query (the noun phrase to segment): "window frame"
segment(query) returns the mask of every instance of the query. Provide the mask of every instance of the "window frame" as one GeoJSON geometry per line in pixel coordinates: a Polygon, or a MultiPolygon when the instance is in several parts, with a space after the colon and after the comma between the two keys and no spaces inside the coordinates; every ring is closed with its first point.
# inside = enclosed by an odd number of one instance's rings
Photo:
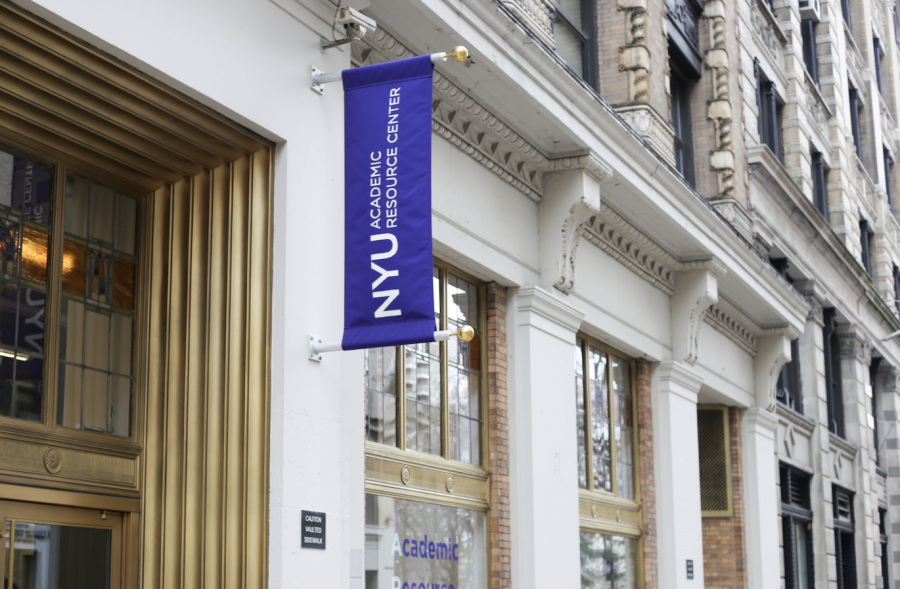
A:
{"type": "Polygon", "coordinates": [[[670,61],[670,81],[671,115],[673,131],[673,149],[676,169],[691,187],[696,187],[692,121],[692,111],[690,101],[691,87],[691,80],[677,67],[670,61]]]}
{"type": "Polygon", "coordinates": [[[147,330],[148,294],[143,287],[149,283],[151,248],[151,217],[148,213],[148,199],[151,195],[116,177],[100,174],[71,157],[36,142],[26,141],[13,133],[0,129],[0,149],[5,147],[15,154],[33,158],[51,167],[53,171],[50,222],[47,227],[49,237],[44,330],[45,343],[43,377],[43,401],[40,421],[30,421],[0,415],[0,431],[37,435],[44,439],[51,437],[94,448],[123,451],[132,454],[141,452],[144,427],[143,408],[147,384],[145,355],[147,330]],[[71,172],[135,200],[137,217],[135,240],[135,258],[136,262],[132,345],[132,392],[130,412],[130,436],[122,436],[85,429],[70,428],[56,423],[59,398],[60,347],[60,313],[63,296],[62,281],[63,250],[65,239],[65,205],[68,176],[71,172]]]}
{"type": "MultiPolygon", "coordinates": [[[[634,428],[633,451],[633,465],[634,499],[621,498],[618,494],[618,469],[614,427],[616,415],[612,383],[613,374],[611,361],[607,373],[608,401],[610,410],[611,470],[612,477],[611,484],[612,492],[594,489],[592,463],[593,443],[585,445],[586,472],[588,488],[582,488],[574,481],[579,494],[579,532],[597,533],[627,538],[635,541],[636,559],[635,565],[637,586],[643,587],[643,564],[642,501],[640,479],[640,457],[639,442],[640,430],[637,388],[637,360],[632,356],[605,344],[585,333],[578,331],[574,347],[577,353],[579,340],[583,341],[582,356],[583,368],[587,371],[587,356],[589,348],[593,347],[609,356],[614,355],[629,363],[629,374],[632,392],[632,408],[634,428]]],[[[585,403],[585,429],[579,433],[583,436],[590,436],[591,423],[589,377],[586,371],[583,379],[582,398],[585,403]]]]}
{"type": "MultiPolygon", "coordinates": [[[[487,480],[489,451],[487,360],[486,332],[487,318],[486,284],[481,280],[453,266],[435,258],[432,265],[439,270],[441,306],[446,304],[446,293],[447,277],[452,274],[476,286],[479,298],[478,325],[472,325],[480,339],[479,359],[482,365],[480,383],[480,465],[449,459],[449,416],[450,412],[449,395],[449,341],[440,342],[441,361],[440,365],[441,381],[441,454],[433,454],[406,448],[406,425],[405,364],[405,346],[395,346],[396,354],[395,364],[396,372],[397,416],[396,447],[368,440],[367,430],[364,431],[367,461],[371,457],[401,457],[404,462],[430,469],[438,468],[446,474],[455,471],[487,480]]],[[[447,313],[442,310],[439,329],[447,329],[447,313]]],[[[368,487],[369,473],[367,464],[367,493],[384,494],[379,489],[368,487]]],[[[401,498],[433,502],[435,499],[425,499],[420,496],[410,495],[401,498]]],[[[480,504],[476,509],[483,509],[487,504],[480,504]]],[[[363,381],[363,390],[367,396],[366,385],[363,381]]]]}
{"type": "Polygon", "coordinates": [[[760,140],[761,144],[766,145],[779,162],[784,163],[784,154],[782,136],[782,105],[778,99],[775,82],[766,79],[759,75],[758,80],[758,103],[760,123],[759,127],[761,131],[760,140]]]}
{"type": "Polygon", "coordinates": [[[812,522],[813,524],[813,513],[811,509],[810,490],[813,475],[782,462],[779,466],[781,493],[782,543],[785,589],[812,589],[815,585],[815,560],[812,522]],[[806,587],[800,587],[794,576],[794,562],[797,552],[796,539],[793,533],[796,523],[807,524],[806,548],[807,564],[807,579],[810,584],[806,587]],[[802,505],[798,505],[790,500],[791,496],[790,489],[795,484],[794,477],[802,477],[805,488],[802,505]]]}
{"type": "Polygon", "coordinates": [[[892,170],[894,166],[894,160],[889,149],[883,146],[884,183],[885,185],[885,189],[889,210],[893,210],[892,195],[892,182],[891,180],[892,170]]]}
{"type": "Polygon", "coordinates": [[[801,35],[803,46],[803,55],[805,69],[818,88],[820,83],[818,70],[819,62],[816,47],[816,27],[818,23],[812,19],[803,19],[801,22],[801,35]]]}
{"type": "MultiPolygon", "coordinates": [[[[599,58],[595,3],[588,0],[579,0],[581,25],[577,24],[567,12],[563,10],[557,1],[553,1],[553,22],[560,22],[581,42],[582,63],[581,72],[576,72],[582,80],[599,93],[599,58]],[[585,30],[584,23],[589,23],[585,30]]],[[[570,65],[570,69],[575,70],[570,65]]]]}
{"type": "Polygon", "coordinates": [[[845,428],[839,347],[837,339],[836,309],[826,307],[823,311],[823,352],[825,363],[826,397],[828,416],[828,428],[830,432],[841,439],[845,439],[845,428]]]}
{"type": "Polygon", "coordinates": [[[859,224],[861,253],[860,257],[863,266],[868,275],[872,277],[871,243],[874,233],[871,229],[868,220],[864,219],[860,219],[859,224]]]}
{"type": "Polygon", "coordinates": [[[886,521],[888,516],[888,510],[884,508],[878,507],[879,519],[879,542],[881,546],[881,574],[883,581],[882,586],[886,588],[890,586],[890,562],[888,556],[890,555],[889,548],[889,539],[887,533],[886,521]]]}
{"type": "Polygon", "coordinates": [[[833,484],[832,486],[833,524],[835,537],[837,581],[838,589],[855,589],[859,576],[856,566],[855,528],[855,493],[833,484]],[[848,497],[850,510],[849,519],[839,517],[838,496],[842,494],[848,497]],[[843,552],[845,537],[851,538],[849,544],[853,557],[848,563],[844,563],[843,552]],[[844,576],[846,572],[846,567],[850,567],[851,577],[849,586],[844,576]]]}
{"type": "MultiPolygon", "coordinates": [[[[613,373],[610,362],[607,372],[608,401],[610,413],[610,433],[611,491],[594,488],[593,467],[593,444],[586,444],[586,473],[588,486],[585,490],[579,487],[579,491],[585,491],[593,496],[610,497],[623,501],[636,504],[640,504],[640,494],[638,453],[638,417],[636,375],[636,360],[630,356],[602,343],[587,335],[579,332],[576,337],[576,350],[580,339],[585,344],[582,350],[582,361],[586,371],[588,365],[587,356],[590,346],[610,356],[614,355],[628,362],[633,401],[632,408],[635,435],[633,463],[634,500],[622,498],[618,495],[618,475],[617,450],[613,432],[616,415],[613,393],[613,373]]],[[[583,380],[583,397],[585,404],[585,435],[590,435],[592,420],[590,401],[589,376],[585,374],[583,380]]]]}
{"type": "Polygon", "coordinates": [[[859,96],[859,89],[850,83],[849,94],[849,103],[851,123],[851,129],[855,146],[855,151],[858,158],[862,161],[861,127],[860,126],[860,112],[862,105],[859,96]]]}
{"type": "Polygon", "coordinates": [[[812,156],[812,170],[814,203],[817,209],[826,221],[830,221],[828,215],[827,188],[827,172],[824,159],[824,154],[818,151],[813,151],[812,156]]]}

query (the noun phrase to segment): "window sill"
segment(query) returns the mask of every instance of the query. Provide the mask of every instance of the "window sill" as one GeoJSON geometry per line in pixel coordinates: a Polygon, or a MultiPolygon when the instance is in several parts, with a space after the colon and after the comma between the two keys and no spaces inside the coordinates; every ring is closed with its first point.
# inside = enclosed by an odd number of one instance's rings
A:
{"type": "Polygon", "coordinates": [[[803,414],[779,402],[776,405],[776,412],[778,416],[798,427],[808,435],[811,435],[817,422],[813,419],[807,417],[803,414]]]}
{"type": "Polygon", "coordinates": [[[859,449],[859,447],[840,437],[829,430],[830,446],[834,449],[839,449],[850,455],[854,460],[859,449]]]}
{"type": "Polygon", "coordinates": [[[876,474],[885,479],[887,478],[888,474],[886,470],[880,466],[876,465],[875,469],[876,473],[876,474]]]}

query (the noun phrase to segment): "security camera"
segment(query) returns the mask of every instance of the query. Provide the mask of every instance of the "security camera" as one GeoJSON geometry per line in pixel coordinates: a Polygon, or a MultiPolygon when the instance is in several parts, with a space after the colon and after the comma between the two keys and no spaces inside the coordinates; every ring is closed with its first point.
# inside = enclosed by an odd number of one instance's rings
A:
{"type": "Polygon", "coordinates": [[[377,27],[376,21],[353,8],[349,7],[340,7],[337,11],[335,19],[335,23],[343,26],[347,39],[361,39],[369,31],[374,31],[377,27]]]}

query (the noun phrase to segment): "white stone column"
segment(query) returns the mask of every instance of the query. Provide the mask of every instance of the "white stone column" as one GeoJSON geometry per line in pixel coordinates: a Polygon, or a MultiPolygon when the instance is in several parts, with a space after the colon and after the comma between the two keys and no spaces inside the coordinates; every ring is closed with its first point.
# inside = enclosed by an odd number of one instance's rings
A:
{"type": "Polygon", "coordinates": [[[513,347],[510,354],[512,382],[510,398],[510,482],[512,581],[516,589],[580,588],[580,554],[578,500],[575,359],[576,333],[584,316],[564,301],[564,295],[538,287],[520,288],[511,301],[511,326],[514,330],[513,347]]]}
{"type": "Polygon", "coordinates": [[[778,483],[778,469],[775,445],[777,422],[775,415],[765,409],[755,407],[745,410],[742,420],[742,454],[745,536],[746,544],[748,589],[767,589],[779,587],[781,582],[781,560],[778,541],[779,534],[778,497],[776,492],[778,483]]]}
{"type": "Polygon", "coordinates": [[[654,471],[656,479],[659,589],[697,589],[703,587],[703,544],[700,493],[698,434],[697,427],[697,400],[702,378],[683,362],[661,362],[652,374],[652,390],[654,449],[654,471]],[[687,580],[687,560],[693,561],[693,580],[687,580]]]}

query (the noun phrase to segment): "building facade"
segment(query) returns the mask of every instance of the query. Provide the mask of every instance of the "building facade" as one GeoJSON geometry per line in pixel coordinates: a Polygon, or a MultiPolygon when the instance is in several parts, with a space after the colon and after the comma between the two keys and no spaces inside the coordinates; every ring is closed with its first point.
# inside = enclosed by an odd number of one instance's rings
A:
{"type": "Polygon", "coordinates": [[[88,587],[578,588],[900,588],[900,305],[900,228],[894,212],[900,95],[900,40],[895,3],[878,0],[355,0],[350,5],[378,23],[359,40],[327,47],[344,36],[331,0],[142,1],[0,0],[0,244],[3,319],[0,326],[0,514],[5,545],[0,565],[8,586],[60,587],[63,579],[88,587]],[[441,330],[472,325],[475,339],[310,356],[312,339],[338,339],[343,322],[343,97],[339,83],[312,88],[312,71],[332,72],[467,46],[469,60],[436,64],[432,110],[434,311],[441,330]]]}

